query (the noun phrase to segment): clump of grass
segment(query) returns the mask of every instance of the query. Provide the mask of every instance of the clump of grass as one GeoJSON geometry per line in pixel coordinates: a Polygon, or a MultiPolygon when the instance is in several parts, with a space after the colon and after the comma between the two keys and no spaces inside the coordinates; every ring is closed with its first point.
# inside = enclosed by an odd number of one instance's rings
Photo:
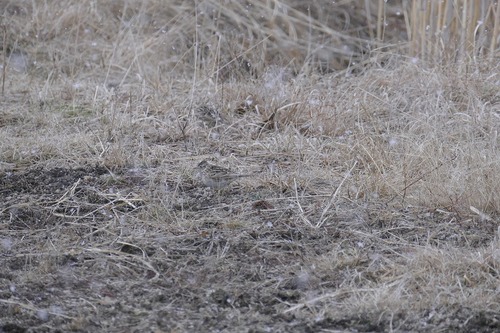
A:
{"type": "Polygon", "coordinates": [[[474,305],[464,318],[488,310],[498,310],[494,288],[498,275],[498,233],[495,221],[500,212],[498,150],[498,66],[495,62],[499,5],[483,2],[415,1],[406,9],[400,1],[319,1],[305,5],[303,1],[156,1],[79,2],[59,1],[2,3],[4,97],[0,101],[0,180],[1,248],[11,270],[7,278],[11,299],[1,301],[13,321],[58,302],[67,312],[52,322],[55,311],[39,316],[56,328],[58,321],[74,319],[73,328],[101,323],[100,313],[111,313],[130,324],[128,314],[139,314],[149,324],[172,330],[162,319],[178,321],[175,325],[206,328],[214,314],[227,314],[223,325],[238,330],[259,315],[268,327],[277,328],[276,318],[293,313],[295,323],[319,325],[367,316],[369,323],[391,328],[394,316],[407,331],[424,324],[439,328],[430,318],[434,310],[451,318],[454,306],[474,305]],[[191,171],[204,158],[250,176],[216,192],[198,183],[191,171]],[[27,70],[13,71],[6,58],[19,53],[31,60],[27,70]],[[47,285],[63,292],[39,297],[47,285]],[[107,306],[117,300],[121,307],[107,306]],[[81,312],[90,319],[80,321],[81,312]]]}
{"type": "Polygon", "coordinates": [[[460,65],[473,62],[477,64],[478,59],[488,59],[492,61],[498,57],[498,35],[500,31],[500,16],[498,3],[485,1],[463,1],[413,1],[407,10],[408,24],[407,29],[410,43],[410,54],[426,62],[442,64],[456,63],[460,65]]]}

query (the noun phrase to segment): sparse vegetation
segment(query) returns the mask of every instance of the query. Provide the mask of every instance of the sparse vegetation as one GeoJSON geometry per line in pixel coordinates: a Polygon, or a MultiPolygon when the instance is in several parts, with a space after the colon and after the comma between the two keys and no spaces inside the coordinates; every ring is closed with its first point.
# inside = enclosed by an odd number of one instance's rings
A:
{"type": "Polygon", "coordinates": [[[409,331],[492,332],[500,330],[500,226],[500,165],[498,130],[500,126],[500,72],[499,67],[500,3],[491,1],[248,1],[52,1],[19,1],[1,2],[2,89],[0,125],[0,332],[76,331],[89,332],[254,332],[409,331]],[[205,188],[192,173],[203,159],[246,176],[223,188],[205,188]]]}

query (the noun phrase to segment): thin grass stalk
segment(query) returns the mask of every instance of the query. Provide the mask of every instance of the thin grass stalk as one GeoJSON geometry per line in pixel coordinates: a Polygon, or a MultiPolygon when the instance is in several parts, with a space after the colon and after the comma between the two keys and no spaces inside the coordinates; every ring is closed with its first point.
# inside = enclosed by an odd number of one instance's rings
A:
{"type": "MultiPolygon", "coordinates": [[[[500,1],[497,1],[496,6],[496,10],[494,10],[495,14],[494,23],[493,33],[491,38],[490,45],[489,55],[490,61],[493,60],[494,56],[497,53],[495,52],[497,45],[496,46],[497,40],[497,36],[499,35],[500,31],[500,1]]],[[[493,8],[494,4],[492,4],[493,8]]]]}

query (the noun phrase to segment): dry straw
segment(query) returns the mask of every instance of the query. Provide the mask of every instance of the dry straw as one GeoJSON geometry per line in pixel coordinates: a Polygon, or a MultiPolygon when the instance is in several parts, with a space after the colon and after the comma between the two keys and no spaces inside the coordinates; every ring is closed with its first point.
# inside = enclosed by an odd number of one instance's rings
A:
{"type": "Polygon", "coordinates": [[[37,330],[53,326],[62,331],[108,331],[116,327],[162,331],[246,331],[249,327],[273,331],[369,330],[384,331],[481,331],[479,326],[498,327],[500,259],[498,227],[500,199],[498,62],[481,60],[497,58],[500,6],[490,1],[344,1],[263,0],[133,1],[20,0],[0,2],[3,63],[23,55],[31,57],[32,67],[19,73],[4,65],[5,97],[0,98],[0,257],[2,261],[0,309],[3,322],[17,323],[3,330],[37,330]],[[204,159],[252,177],[241,181],[197,179],[196,163],[204,159]],[[480,69],[463,76],[461,69],[475,66],[480,69]],[[408,56],[421,61],[405,63],[408,56]]]}
{"type": "Polygon", "coordinates": [[[491,60],[498,56],[498,40],[500,20],[500,2],[482,0],[478,1],[464,0],[434,1],[426,0],[418,1],[404,1],[405,14],[409,19],[408,33],[410,44],[409,54],[431,63],[462,62],[487,57],[491,60]]]}

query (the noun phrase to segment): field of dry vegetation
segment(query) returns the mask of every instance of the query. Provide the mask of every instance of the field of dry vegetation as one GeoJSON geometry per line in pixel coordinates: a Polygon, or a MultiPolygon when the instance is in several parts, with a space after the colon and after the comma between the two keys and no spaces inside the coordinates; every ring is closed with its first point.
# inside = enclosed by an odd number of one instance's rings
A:
{"type": "Polygon", "coordinates": [[[500,332],[500,51],[500,2],[456,0],[452,1],[200,0],[27,1],[0,1],[0,94],[0,332],[490,332],[500,332]],[[194,171],[202,160],[248,175],[221,189],[205,187],[194,171]]]}

